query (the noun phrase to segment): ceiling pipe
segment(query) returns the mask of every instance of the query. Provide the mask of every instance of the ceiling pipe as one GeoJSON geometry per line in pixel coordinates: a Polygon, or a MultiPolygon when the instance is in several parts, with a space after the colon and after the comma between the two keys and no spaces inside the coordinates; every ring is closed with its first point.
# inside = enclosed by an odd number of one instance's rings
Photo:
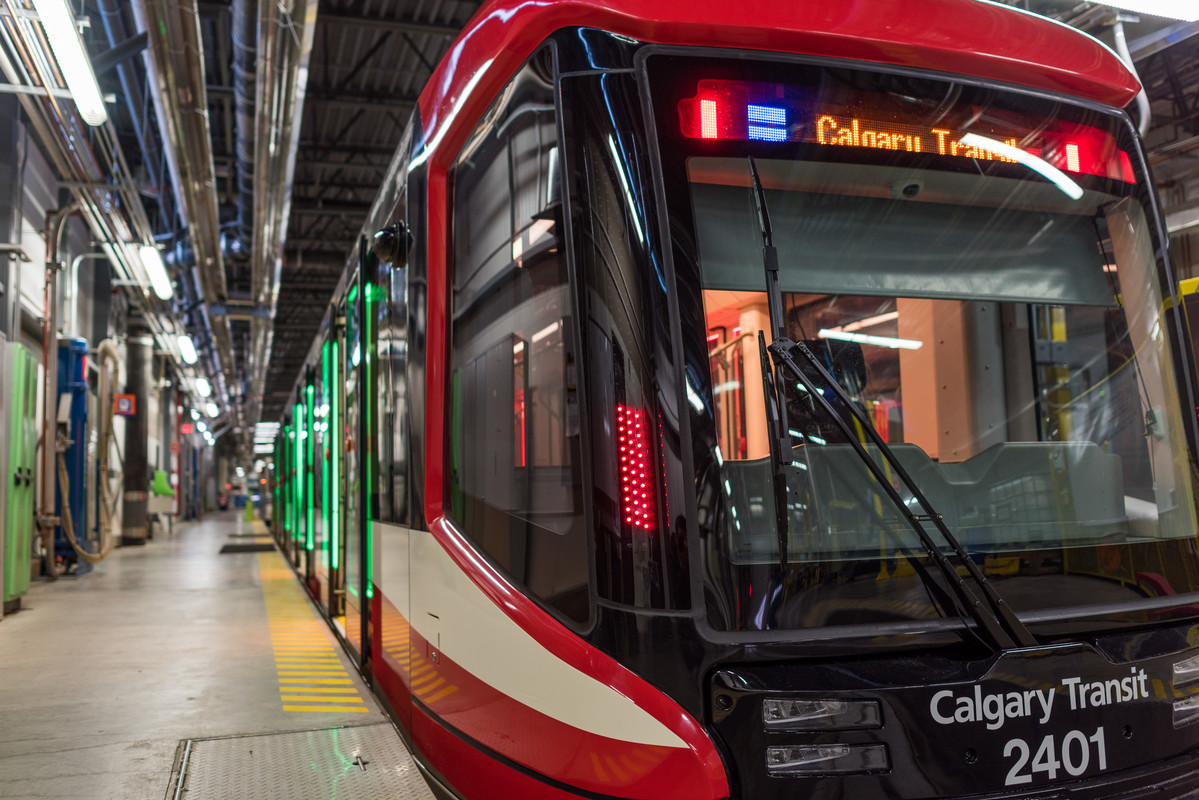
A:
{"type": "Polygon", "coordinates": [[[1137,94],[1135,99],[1138,110],[1138,131],[1143,138],[1148,132],[1151,121],[1151,107],[1147,93],[1143,86],[1127,44],[1123,24],[1125,20],[1137,20],[1117,13],[1112,24],[1116,51],[1125,63],[1128,69],[1142,86],[1141,91],[1137,94]]]}
{"type": "MultiPolygon", "coordinates": [[[[276,313],[284,245],[287,231],[302,110],[317,15],[318,0],[283,0],[259,3],[258,30],[262,33],[258,41],[254,178],[254,216],[252,261],[252,298],[257,308],[266,312],[252,318],[248,367],[250,375],[243,432],[251,431],[261,416],[263,391],[273,343],[273,320],[276,313]]],[[[248,433],[244,434],[244,446],[249,447],[248,433]]]]}
{"type": "Polygon", "coordinates": [[[228,403],[229,394],[238,383],[229,320],[215,310],[223,308],[227,294],[224,262],[220,241],[219,208],[210,134],[199,10],[195,0],[134,0],[133,9],[140,31],[150,32],[150,48],[144,56],[166,151],[195,254],[202,295],[208,308],[218,370],[213,376],[217,392],[235,415],[241,410],[228,403]]]}
{"type": "MultiPolygon", "coordinates": [[[[150,224],[110,118],[104,125],[85,129],[72,104],[61,103],[53,93],[36,97],[25,93],[19,96],[29,122],[46,153],[62,186],[69,187],[94,239],[101,244],[117,274],[116,286],[122,286],[131,304],[148,312],[156,333],[166,335],[174,326],[171,306],[149,292],[150,280],[143,264],[135,257],[138,246],[153,241],[150,224]]],[[[22,87],[54,87],[64,82],[51,53],[47,52],[40,24],[32,18],[0,16],[0,72],[11,85],[22,87]]]]}
{"type": "Polygon", "coordinates": [[[238,194],[236,237],[237,252],[248,255],[252,252],[254,223],[254,186],[256,69],[259,5],[258,0],[233,0],[232,11],[233,73],[236,132],[237,180],[238,194]]]}
{"type": "MultiPolygon", "coordinates": [[[[145,136],[143,127],[144,119],[140,112],[144,96],[144,89],[141,78],[132,64],[123,60],[116,68],[137,141],[144,156],[143,161],[155,192],[161,196],[164,188],[158,161],[159,147],[153,139],[145,136]]],[[[119,0],[99,0],[100,15],[109,46],[115,47],[131,39],[122,12],[123,3],[119,0]]]]}

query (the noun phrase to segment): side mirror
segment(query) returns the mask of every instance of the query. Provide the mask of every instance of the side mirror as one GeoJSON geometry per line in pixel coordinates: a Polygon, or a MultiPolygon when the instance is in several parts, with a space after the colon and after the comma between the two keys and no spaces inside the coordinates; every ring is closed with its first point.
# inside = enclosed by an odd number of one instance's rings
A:
{"type": "Polygon", "coordinates": [[[407,266],[407,259],[413,243],[413,237],[409,228],[404,221],[397,221],[391,225],[376,232],[372,237],[371,250],[375,257],[381,262],[389,263],[399,267],[407,266]]]}

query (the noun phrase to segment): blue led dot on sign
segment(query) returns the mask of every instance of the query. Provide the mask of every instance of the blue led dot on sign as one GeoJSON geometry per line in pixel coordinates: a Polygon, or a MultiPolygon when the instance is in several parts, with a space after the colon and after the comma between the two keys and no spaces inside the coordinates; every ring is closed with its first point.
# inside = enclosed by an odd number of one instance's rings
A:
{"type": "Polygon", "coordinates": [[[786,117],[786,108],[749,104],[747,108],[748,136],[750,140],[778,142],[787,140],[786,117]]]}
{"type": "Polygon", "coordinates": [[[749,122],[765,123],[782,126],[786,126],[786,109],[782,108],[750,104],[747,107],[747,116],[749,122]]]}
{"type": "Polygon", "coordinates": [[[777,128],[771,127],[750,125],[748,128],[748,138],[751,140],[775,142],[787,141],[787,132],[785,128],[777,128]]]}

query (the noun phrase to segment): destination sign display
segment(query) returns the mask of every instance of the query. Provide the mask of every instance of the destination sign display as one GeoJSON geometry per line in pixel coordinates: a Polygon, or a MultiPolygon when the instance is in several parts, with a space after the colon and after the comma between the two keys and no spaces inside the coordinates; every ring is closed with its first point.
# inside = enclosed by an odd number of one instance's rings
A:
{"type": "Polygon", "coordinates": [[[1133,184],[1135,178],[1128,155],[1118,148],[1110,132],[1083,125],[1035,119],[1028,124],[1001,123],[992,116],[977,114],[963,121],[939,117],[936,122],[928,122],[929,110],[897,111],[894,99],[861,91],[856,98],[839,98],[835,101],[810,100],[812,89],[776,84],[711,79],[698,81],[696,94],[678,103],[680,129],[683,136],[695,139],[749,141],[767,143],[798,143],[876,151],[934,155],[960,159],[1017,163],[1025,153],[1065,172],[1111,178],[1133,184]]]}

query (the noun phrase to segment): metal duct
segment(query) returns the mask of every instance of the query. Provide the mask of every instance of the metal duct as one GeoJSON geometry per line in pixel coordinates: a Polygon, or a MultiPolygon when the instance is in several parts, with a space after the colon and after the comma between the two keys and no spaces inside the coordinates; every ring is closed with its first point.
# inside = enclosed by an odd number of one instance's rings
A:
{"type": "Polygon", "coordinates": [[[140,29],[150,34],[150,48],[145,58],[152,85],[152,95],[163,132],[169,160],[172,164],[180,201],[195,252],[202,294],[208,309],[220,372],[213,376],[226,406],[234,410],[227,400],[238,383],[229,322],[222,312],[227,295],[224,263],[220,243],[219,211],[214,162],[211,145],[200,20],[196,0],[134,0],[134,12],[140,29]]]}
{"type": "MultiPolygon", "coordinates": [[[[164,186],[159,168],[159,146],[155,140],[144,135],[143,124],[145,120],[140,112],[144,95],[143,86],[140,76],[131,63],[122,60],[116,67],[138,144],[144,154],[143,161],[156,192],[164,194],[164,186]]],[[[122,13],[123,3],[119,0],[99,0],[101,18],[109,46],[114,48],[131,38],[122,13]]]]}
{"type": "Polygon", "coordinates": [[[276,312],[284,244],[287,230],[302,110],[317,14],[318,0],[281,0],[259,4],[258,30],[263,33],[258,42],[254,201],[254,239],[252,261],[252,299],[258,308],[268,312],[251,320],[251,339],[248,363],[250,379],[244,428],[246,439],[261,416],[262,398],[273,340],[273,321],[276,312]]]}
{"type": "Polygon", "coordinates": [[[233,0],[232,9],[233,74],[236,127],[237,182],[238,188],[237,231],[238,252],[248,254],[252,253],[254,222],[254,159],[255,155],[256,49],[258,14],[258,0],[233,0]]]}

